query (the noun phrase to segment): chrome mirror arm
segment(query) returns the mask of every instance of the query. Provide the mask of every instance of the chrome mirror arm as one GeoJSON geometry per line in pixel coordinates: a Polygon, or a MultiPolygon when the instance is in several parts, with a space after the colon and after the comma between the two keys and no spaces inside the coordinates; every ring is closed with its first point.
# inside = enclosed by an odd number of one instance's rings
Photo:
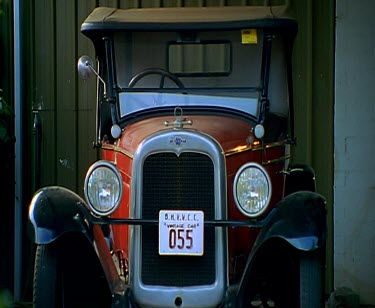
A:
{"type": "Polygon", "coordinates": [[[92,59],[88,56],[84,55],[79,58],[77,66],[78,70],[79,73],[82,79],[86,79],[90,78],[92,72],[93,73],[94,73],[103,85],[103,91],[104,97],[106,97],[107,91],[106,83],[105,82],[102,78],[97,72],[94,67],[92,59]]]}
{"type": "Polygon", "coordinates": [[[90,63],[89,61],[86,61],[85,65],[91,69],[91,70],[97,77],[103,85],[103,94],[105,98],[106,96],[106,92],[107,94],[106,88],[106,84],[104,80],[102,78],[96,71],[90,63]]]}

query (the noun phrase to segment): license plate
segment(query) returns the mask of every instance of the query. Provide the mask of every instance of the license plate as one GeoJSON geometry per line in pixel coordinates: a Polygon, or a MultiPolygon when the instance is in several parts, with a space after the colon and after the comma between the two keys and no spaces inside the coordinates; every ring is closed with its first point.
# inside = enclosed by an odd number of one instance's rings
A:
{"type": "Polygon", "coordinates": [[[204,251],[203,238],[204,240],[204,215],[203,211],[193,211],[171,210],[161,210],[159,213],[159,255],[179,255],[202,256],[204,251]]]}

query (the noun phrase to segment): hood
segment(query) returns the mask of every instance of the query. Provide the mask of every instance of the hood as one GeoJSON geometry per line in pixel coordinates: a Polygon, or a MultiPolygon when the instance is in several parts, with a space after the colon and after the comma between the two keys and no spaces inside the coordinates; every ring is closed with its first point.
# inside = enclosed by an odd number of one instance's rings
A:
{"type": "MultiPolygon", "coordinates": [[[[242,120],[230,117],[218,116],[211,116],[185,115],[184,119],[192,121],[192,125],[184,125],[183,130],[198,131],[208,135],[215,139],[221,146],[224,152],[227,153],[232,151],[241,147],[246,147],[250,145],[254,139],[254,137],[251,124],[242,120]]],[[[162,116],[143,120],[126,126],[126,127],[117,145],[118,146],[130,154],[134,154],[141,142],[146,138],[154,133],[165,130],[181,130],[165,125],[166,121],[171,122],[175,121],[175,117],[171,116],[162,116]]]]}

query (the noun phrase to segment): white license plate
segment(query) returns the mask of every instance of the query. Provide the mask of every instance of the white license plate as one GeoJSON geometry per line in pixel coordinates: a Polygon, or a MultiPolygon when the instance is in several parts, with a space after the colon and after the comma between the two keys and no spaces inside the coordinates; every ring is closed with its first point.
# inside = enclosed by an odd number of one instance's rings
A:
{"type": "Polygon", "coordinates": [[[203,211],[164,210],[159,211],[159,255],[181,255],[202,256],[204,251],[204,215],[203,211]]]}

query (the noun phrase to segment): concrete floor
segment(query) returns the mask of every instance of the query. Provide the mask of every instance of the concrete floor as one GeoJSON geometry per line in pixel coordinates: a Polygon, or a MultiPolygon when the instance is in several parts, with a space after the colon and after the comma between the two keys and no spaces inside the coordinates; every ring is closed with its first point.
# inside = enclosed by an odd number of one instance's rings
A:
{"type": "MultiPolygon", "coordinates": [[[[30,302],[22,302],[14,303],[14,305],[12,301],[12,297],[11,293],[5,290],[0,290],[0,307],[3,308],[32,308],[32,303],[30,302]]],[[[347,308],[375,308],[375,305],[361,305],[358,307],[348,307],[344,306],[347,308]]],[[[338,308],[343,306],[339,306],[333,307],[333,306],[326,303],[325,308],[338,308]]],[[[258,308],[263,308],[263,307],[260,302],[258,308]]],[[[253,303],[256,304],[258,303],[253,303]]]]}

